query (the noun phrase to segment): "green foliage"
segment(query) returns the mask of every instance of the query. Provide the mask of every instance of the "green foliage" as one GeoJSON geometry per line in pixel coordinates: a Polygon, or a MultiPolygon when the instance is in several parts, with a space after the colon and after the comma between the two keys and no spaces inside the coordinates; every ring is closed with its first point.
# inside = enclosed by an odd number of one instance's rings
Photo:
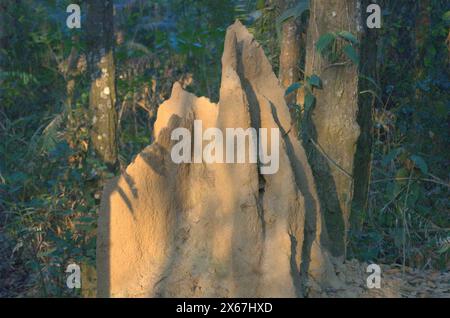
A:
{"type": "Polygon", "coordinates": [[[360,64],[359,63],[359,57],[355,49],[352,45],[346,45],[343,49],[344,54],[356,65],[360,64]]]}
{"type": "Polygon", "coordinates": [[[278,38],[281,38],[281,29],[284,22],[291,19],[295,19],[301,16],[307,11],[309,10],[310,2],[309,0],[299,0],[297,4],[292,8],[288,9],[281,13],[279,17],[276,20],[276,26],[278,38]]]}
{"type": "Polygon", "coordinates": [[[423,174],[426,175],[428,174],[428,167],[424,159],[421,157],[417,155],[413,155],[409,158],[412,160],[416,167],[418,167],[423,174]]]}
{"type": "Polygon", "coordinates": [[[320,78],[315,74],[314,74],[306,78],[304,82],[296,82],[291,85],[287,88],[285,92],[285,96],[286,96],[296,91],[302,87],[304,87],[305,93],[305,97],[304,101],[303,110],[307,112],[314,106],[316,98],[313,93],[313,88],[322,89],[322,82],[320,78]]]}
{"type": "MultiPolygon", "coordinates": [[[[281,14],[280,9],[275,1],[264,1],[259,3],[258,4],[258,11],[261,12],[261,17],[252,23],[247,25],[248,29],[252,33],[263,48],[273,67],[275,74],[279,68],[279,56],[280,52],[279,39],[280,39],[279,35],[280,29],[277,29],[277,20],[281,14]]],[[[281,28],[280,24],[279,28],[281,28]]]]}
{"type": "Polygon", "coordinates": [[[353,44],[358,44],[358,40],[355,35],[347,31],[341,31],[337,33],[337,37],[338,36],[352,43],[353,44]]]}
{"type": "Polygon", "coordinates": [[[320,36],[316,44],[316,49],[318,53],[323,54],[330,49],[332,45],[335,41],[336,39],[336,35],[333,33],[327,33],[320,36]]]}
{"type": "Polygon", "coordinates": [[[320,78],[315,74],[311,75],[307,80],[307,82],[311,87],[322,88],[322,83],[320,78]]]}
{"type": "Polygon", "coordinates": [[[341,58],[342,53],[355,64],[358,65],[359,63],[359,57],[356,48],[359,42],[356,36],[347,31],[342,31],[334,33],[326,33],[320,36],[316,44],[316,51],[326,58],[332,63],[338,63],[341,58]],[[340,39],[348,43],[341,49],[343,50],[338,49],[338,40],[340,39]]]}
{"type": "Polygon", "coordinates": [[[307,113],[314,105],[315,101],[315,96],[309,91],[308,91],[305,96],[304,108],[307,113]]]}
{"type": "MultiPolygon", "coordinates": [[[[5,160],[4,184],[2,188],[8,195],[2,197],[2,204],[9,218],[7,233],[16,240],[16,251],[21,253],[25,266],[31,270],[30,280],[36,279],[39,283],[39,290],[29,292],[55,296],[74,295],[65,287],[64,274],[65,267],[70,262],[95,264],[95,247],[96,211],[95,194],[98,190],[100,178],[91,173],[104,169],[99,162],[89,162],[86,149],[80,145],[87,141],[86,127],[77,132],[68,127],[60,132],[65,134],[64,138],[52,139],[51,146],[44,142],[39,148],[40,138],[29,145],[34,149],[20,147],[20,140],[30,135],[25,132],[21,139],[10,139],[3,153],[7,154],[5,160]],[[70,143],[73,138],[80,142],[79,146],[70,143]]],[[[10,137],[14,130],[24,126],[24,122],[16,124],[8,122],[5,133],[10,137]]]]}
{"type": "Polygon", "coordinates": [[[292,93],[299,89],[300,87],[301,89],[302,84],[300,82],[296,82],[294,83],[287,88],[285,92],[285,96],[287,96],[292,93]]]}
{"type": "MultiPolygon", "coordinates": [[[[95,266],[97,211],[104,182],[113,176],[91,151],[89,134],[91,121],[88,109],[90,80],[82,70],[72,77],[75,82],[71,106],[66,103],[68,97],[67,84],[69,77],[63,72],[67,66],[65,62],[73,48],[77,48],[80,56],[86,55],[82,20],[82,30],[68,30],[65,26],[66,6],[74,1],[25,1],[7,4],[5,16],[13,27],[7,30],[7,50],[1,50],[0,81],[0,133],[2,140],[0,144],[0,229],[1,273],[11,277],[12,266],[3,273],[3,260],[15,259],[15,271],[26,273],[17,284],[24,284],[23,288],[12,286],[5,291],[0,281],[0,295],[12,295],[17,290],[21,290],[21,296],[81,296],[81,291],[67,289],[65,267],[73,262],[83,266],[95,266]]],[[[245,20],[248,9],[237,1],[172,1],[160,0],[143,3],[115,0],[116,9],[115,22],[118,40],[116,46],[117,107],[120,118],[119,141],[121,167],[128,165],[136,154],[153,140],[152,131],[158,105],[169,97],[173,83],[180,80],[189,90],[190,83],[195,93],[217,99],[221,71],[220,61],[226,27],[238,16],[245,20]]]]}
{"type": "Polygon", "coordinates": [[[349,252],[351,256],[390,263],[394,262],[420,268],[448,268],[450,256],[447,243],[450,236],[450,212],[448,173],[449,142],[448,118],[450,109],[448,104],[450,83],[449,78],[447,37],[449,28],[445,21],[446,11],[445,1],[431,0],[429,8],[419,8],[420,2],[403,1],[385,2],[382,6],[385,14],[384,25],[379,34],[378,62],[379,84],[373,83],[375,93],[374,130],[375,141],[373,150],[372,175],[368,206],[362,212],[361,227],[352,229],[349,252]],[[420,22],[421,14],[430,19],[427,23],[420,22]]]}

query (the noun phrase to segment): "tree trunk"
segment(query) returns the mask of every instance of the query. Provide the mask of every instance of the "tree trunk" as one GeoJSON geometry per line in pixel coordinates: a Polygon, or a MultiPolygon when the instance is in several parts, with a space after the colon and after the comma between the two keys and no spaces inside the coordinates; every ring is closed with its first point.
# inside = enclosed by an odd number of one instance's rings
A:
{"type": "MultiPolygon", "coordinates": [[[[360,135],[358,140],[353,171],[354,181],[354,188],[351,217],[351,227],[356,230],[361,230],[366,212],[368,208],[368,197],[371,174],[372,144],[373,144],[373,122],[372,115],[376,100],[376,96],[372,93],[367,93],[361,94],[361,92],[376,91],[376,88],[371,81],[378,83],[377,72],[377,65],[376,61],[377,57],[377,43],[378,33],[377,29],[369,29],[366,24],[363,24],[364,32],[361,38],[360,63],[360,71],[359,92],[358,98],[359,108],[357,117],[357,121],[360,127],[360,135]]],[[[361,8],[366,8],[371,2],[364,0],[361,8]]]]}
{"type": "Polygon", "coordinates": [[[62,74],[66,82],[66,99],[65,101],[66,109],[71,117],[70,111],[73,105],[74,92],[75,88],[75,77],[83,71],[80,69],[78,69],[78,64],[80,59],[80,55],[76,46],[76,42],[80,41],[75,35],[72,39],[74,44],[69,55],[65,61],[63,61],[64,66],[62,70],[62,74]]]}
{"type": "MultiPolygon", "coordinates": [[[[118,167],[117,130],[116,95],[115,78],[114,47],[114,30],[113,23],[114,15],[113,0],[92,0],[87,3],[87,42],[88,52],[87,57],[88,71],[90,76],[91,84],[89,102],[89,106],[91,114],[91,138],[93,147],[97,155],[107,166],[110,171],[114,172],[118,167]]],[[[85,297],[91,297],[95,296],[96,286],[96,273],[94,268],[88,264],[82,264],[83,272],[83,278],[82,295],[85,297]]]]}
{"type": "MultiPolygon", "coordinates": [[[[296,19],[292,18],[282,24],[282,34],[279,71],[279,80],[284,89],[286,89],[291,85],[299,80],[299,71],[298,67],[300,63],[301,33],[299,18],[296,19]]],[[[295,6],[297,0],[280,0],[279,7],[280,5],[281,13],[295,6]]],[[[286,101],[289,105],[295,102],[295,92],[286,96],[286,101]]]]}
{"type": "Polygon", "coordinates": [[[431,5],[430,0],[421,0],[416,6],[415,28],[414,32],[415,38],[416,63],[419,69],[423,64],[423,60],[426,50],[426,44],[427,38],[429,38],[431,22],[431,5]]]}
{"type": "MultiPolygon", "coordinates": [[[[2,51],[7,52],[7,16],[8,5],[9,3],[5,1],[5,2],[0,3],[0,50],[1,48],[0,55],[0,72],[5,66],[5,55],[2,51]]],[[[0,85],[2,80],[0,77],[0,85]]]]}
{"type": "Polygon", "coordinates": [[[360,38],[362,29],[361,13],[362,9],[361,0],[312,0],[311,5],[306,54],[306,76],[316,75],[320,77],[323,88],[314,90],[315,104],[306,115],[305,132],[305,143],[315,178],[330,240],[330,249],[334,256],[345,256],[347,235],[354,185],[353,173],[357,142],[361,131],[357,121],[358,109],[358,66],[342,53],[343,47],[349,43],[341,39],[337,39],[334,51],[339,56],[338,61],[332,60],[316,51],[316,44],[322,35],[332,32],[346,31],[360,38]]]}
{"type": "Polygon", "coordinates": [[[87,7],[87,34],[88,54],[87,58],[91,82],[90,97],[89,103],[92,119],[92,127],[91,136],[93,146],[97,154],[107,165],[112,171],[116,166],[118,157],[116,135],[117,125],[115,79],[114,48],[113,13],[113,0],[93,0],[88,2],[87,7]]]}

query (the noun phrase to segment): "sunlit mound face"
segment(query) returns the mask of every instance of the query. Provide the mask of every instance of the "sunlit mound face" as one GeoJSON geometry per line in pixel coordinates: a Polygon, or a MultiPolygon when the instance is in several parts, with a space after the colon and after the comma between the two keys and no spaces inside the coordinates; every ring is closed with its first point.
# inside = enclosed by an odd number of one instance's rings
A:
{"type": "Polygon", "coordinates": [[[98,249],[99,293],[106,296],[223,297],[243,296],[297,297],[302,294],[300,278],[291,274],[300,272],[304,241],[313,260],[305,270],[318,279],[332,275],[329,258],[318,242],[321,235],[320,227],[313,234],[305,238],[304,225],[308,221],[314,229],[320,221],[317,198],[306,156],[300,143],[284,98],[284,92],[262,49],[242,24],[237,22],[228,29],[222,61],[222,74],[219,103],[215,104],[203,97],[198,97],[183,90],[179,83],[174,84],[171,97],[160,106],[154,128],[155,142],[140,153],[122,176],[108,185],[103,196],[99,222],[98,249]]]}

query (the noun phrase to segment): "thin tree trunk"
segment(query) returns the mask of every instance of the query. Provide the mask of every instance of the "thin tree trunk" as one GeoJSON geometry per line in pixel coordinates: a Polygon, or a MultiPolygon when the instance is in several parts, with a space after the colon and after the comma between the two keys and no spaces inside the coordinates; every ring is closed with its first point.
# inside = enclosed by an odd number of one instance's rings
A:
{"type": "MultiPolygon", "coordinates": [[[[305,128],[305,141],[317,186],[326,224],[330,239],[330,249],[334,256],[346,256],[346,244],[354,185],[353,172],[357,143],[361,130],[357,122],[358,108],[358,66],[342,53],[339,59],[340,64],[330,60],[316,51],[316,44],[321,36],[327,33],[334,32],[347,31],[360,38],[363,29],[361,18],[362,5],[360,0],[312,0],[311,5],[306,54],[306,76],[316,75],[320,77],[323,87],[313,91],[316,98],[315,106],[306,114],[305,128]]],[[[339,54],[348,43],[343,40],[338,40],[335,49],[339,54]]]]}
{"type": "Polygon", "coordinates": [[[90,0],[87,5],[87,18],[88,64],[91,81],[90,98],[89,102],[90,106],[92,125],[91,137],[93,146],[97,154],[107,165],[113,171],[117,165],[117,139],[116,135],[117,125],[116,100],[115,77],[114,50],[113,9],[113,0],[90,0]]]}
{"type": "MultiPolygon", "coordinates": [[[[3,52],[3,49],[6,53],[7,45],[7,18],[8,2],[4,2],[0,3],[0,48],[2,51],[0,51],[0,72],[5,66],[5,62],[6,64],[5,57],[3,52]]],[[[0,77],[0,85],[2,81],[0,77]]]]}
{"type": "MultiPolygon", "coordinates": [[[[363,24],[364,32],[361,38],[360,63],[360,71],[359,92],[359,107],[357,121],[360,127],[360,135],[358,140],[353,172],[354,180],[354,188],[351,217],[351,226],[356,230],[361,230],[366,213],[368,209],[368,197],[371,174],[371,169],[373,137],[373,120],[372,116],[376,100],[376,96],[368,91],[377,93],[377,89],[372,82],[378,83],[377,74],[377,49],[378,29],[369,29],[366,24],[363,24]]],[[[361,8],[366,8],[370,2],[369,0],[364,0],[361,8]]]]}
{"type": "MultiPolygon", "coordinates": [[[[87,60],[91,83],[89,105],[91,116],[91,137],[93,148],[100,159],[106,164],[110,171],[115,171],[118,166],[117,133],[116,92],[115,79],[114,46],[114,9],[112,0],[90,0],[87,4],[87,43],[88,49],[87,60]]],[[[85,263],[82,266],[82,277],[83,281],[82,290],[83,297],[95,297],[97,275],[94,267],[89,264],[85,263]]]]}
{"type": "MultiPolygon", "coordinates": [[[[70,116],[70,110],[72,109],[73,99],[75,87],[75,77],[82,72],[78,72],[77,68],[80,57],[78,50],[74,44],[66,61],[67,65],[63,75],[66,81],[66,98],[65,105],[66,103],[66,108],[70,116]]],[[[72,40],[74,42],[78,42],[78,37],[73,37],[72,40]]]]}
{"type": "MultiPolygon", "coordinates": [[[[280,54],[279,77],[282,86],[286,89],[291,85],[299,80],[299,71],[298,67],[300,63],[301,35],[301,26],[298,18],[296,19],[292,18],[283,23],[282,30],[281,50],[280,54]]],[[[297,1],[295,0],[280,0],[279,5],[282,13],[283,12],[295,6],[297,1]]],[[[295,92],[285,97],[288,104],[291,104],[295,102],[295,92]]]]}
{"type": "Polygon", "coordinates": [[[416,6],[415,28],[414,32],[415,38],[415,51],[417,52],[416,57],[416,64],[418,64],[419,69],[423,64],[423,60],[426,49],[425,48],[426,41],[431,31],[430,29],[431,23],[431,4],[430,0],[421,0],[416,6]]]}

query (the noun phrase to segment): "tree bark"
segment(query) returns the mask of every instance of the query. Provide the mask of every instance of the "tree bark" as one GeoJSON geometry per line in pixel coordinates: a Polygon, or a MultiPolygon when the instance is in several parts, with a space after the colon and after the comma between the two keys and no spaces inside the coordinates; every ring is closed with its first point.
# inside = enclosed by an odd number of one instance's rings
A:
{"type": "MultiPolygon", "coordinates": [[[[280,82],[284,89],[286,89],[291,85],[299,80],[299,72],[301,41],[301,26],[298,18],[296,19],[292,18],[283,23],[282,30],[281,48],[280,57],[279,76],[280,82]]],[[[279,5],[282,12],[294,7],[297,1],[295,0],[280,0],[279,5]]],[[[286,103],[291,104],[295,102],[295,93],[290,93],[286,98],[286,103]]]]}
{"type": "Polygon", "coordinates": [[[429,36],[430,32],[431,20],[431,5],[430,0],[422,0],[416,5],[415,30],[414,29],[415,37],[415,51],[417,52],[416,57],[416,63],[419,67],[423,65],[423,60],[426,49],[425,50],[426,41],[429,36]]]}
{"type": "MultiPolygon", "coordinates": [[[[327,33],[334,32],[347,31],[360,38],[363,29],[361,18],[362,5],[360,0],[312,0],[311,5],[306,54],[306,76],[316,75],[321,78],[322,89],[314,89],[315,104],[306,114],[305,129],[305,145],[309,154],[309,160],[312,167],[330,240],[330,249],[333,255],[339,257],[345,257],[346,251],[346,244],[354,185],[353,174],[357,142],[361,132],[357,119],[358,109],[358,66],[349,60],[345,55],[340,53],[339,62],[331,61],[316,50],[316,45],[320,37],[327,33]]],[[[342,52],[344,46],[349,43],[341,39],[336,41],[335,52],[342,52]]]]}
{"type": "MultiPolygon", "coordinates": [[[[87,2],[87,46],[88,50],[87,57],[88,70],[91,82],[89,104],[91,119],[91,136],[92,144],[96,154],[106,165],[110,171],[114,172],[118,166],[117,133],[116,93],[115,80],[114,43],[114,9],[112,0],[92,0],[87,2]]],[[[90,264],[82,264],[83,268],[83,280],[82,295],[85,297],[91,297],[95,296],[96,274],[95,270],[90,264]]]]}
{"type": "MultiPolygon", "coordinates": [[[[1,48],[0,55],[0,72],[4,68],[6,63],[5,59],[5,55],[2,51],[6,52],[7,52],[7,40],[8,35],[7,28],[7,15],[9,2],[5,1],[5,2],[0,3],[0,50],[1,48]]],[[[0,85],[2,80],[0,78],[0,85]]]]}
{"type": "Polygon", "coordinates": [[[93,0],[88,2],[87,7],[87,34],[88,54],[87,58],[91,84],[89,105],[91,113],[92,125],[91,135],[92,143],[96,153],[107,165],[112,171],[116,167],[118,159],[116,134],[117,126],[116,100],[115,77],[114,48],[113,7],[113,0],[93,0]]]}
{"type": "MultiPolygon", "coordinates": [[[[377,72],[377,45],[378,33],[377,29],[370,29],[363,22],[363,33],[360,40],[361,44],[360,51],[360,75],[359,88],[358,103],[359,107],[357,121],[360,128],[360,135],[358,140],[353,171],[354,181],[354,188],[351,217],[351,227],[356,230],[361,230],[368,207],[368,197],[371,174],[371,167],[373,136],[373,122],[372,115],[376,100],[376,96],[371,93],[367,93],[361,94],[361,92],[376,91],[377,89],[371,82],[378,83],[377,72]]],[[[367,0],[363,0],[362,8],[366,8],[371,3],[367,0]]]]}
{"type": "Polygon", "coordinates": [[[82,73],[83,69],[78,65],[81,57],[77,48],[76,44],[79,40],[78,36],[73,36],[72,40],[74,44],[68,57],[63,61],[61,63],[60,67],[61,73],[64,78],[66,82],[66,98],[65,102],[66,108],[70,116],[70,111],[72,108],[75,86],[75,77],[82,73]]]}

